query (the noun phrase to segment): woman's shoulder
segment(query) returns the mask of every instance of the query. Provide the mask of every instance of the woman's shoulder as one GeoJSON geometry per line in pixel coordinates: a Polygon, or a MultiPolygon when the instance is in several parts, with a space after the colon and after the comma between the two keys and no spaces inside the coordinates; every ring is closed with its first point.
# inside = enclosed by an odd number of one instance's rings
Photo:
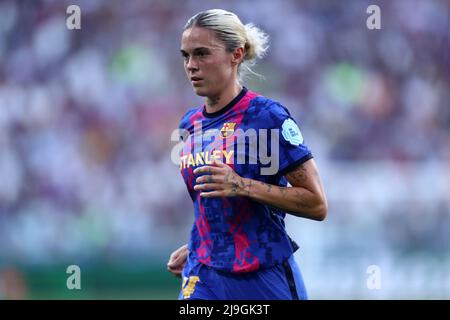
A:
{"type": "Polygon", "coordinates": [[[182,128],[186,128],[190,126],[194,122],[197,115],[201,115],[202,111],[202,107],[196,107],[192,108],[189,108],[180,119],[179,127],[182,128]]]}
{"type": "Polygon", "coordinates": [[[252,100],[251,107],[252,111],[260,117],[271,117],[269,118],[278,117],[285,118],[290,116],[289,110],[280,102],[274,99],[272,99],[262,95],[258,95],[252,100]]]}

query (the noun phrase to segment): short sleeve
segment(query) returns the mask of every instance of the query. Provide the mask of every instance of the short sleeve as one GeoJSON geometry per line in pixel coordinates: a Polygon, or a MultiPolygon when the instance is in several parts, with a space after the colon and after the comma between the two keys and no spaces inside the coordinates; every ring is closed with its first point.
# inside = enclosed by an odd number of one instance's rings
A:
{"type": "MultiPolygon", "coordinates": [[[[285,107],[278,103],[273,103],[267,110],[265,117],[271,129],[277,129],[279,140],[278,150],[279,158],[279,166],[278,175],[284,175],[295,168],[313,157],[311,151],[305,143],[303,135],[296,121],[291,116],[289,112],[285,107]]],[[[271,153],[277,150],[271,145],[271,153]]]]}

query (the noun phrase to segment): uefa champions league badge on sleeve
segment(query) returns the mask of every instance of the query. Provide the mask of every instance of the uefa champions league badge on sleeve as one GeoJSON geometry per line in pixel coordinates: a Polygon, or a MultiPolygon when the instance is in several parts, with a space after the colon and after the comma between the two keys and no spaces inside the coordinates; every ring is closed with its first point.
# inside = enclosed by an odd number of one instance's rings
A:
{"type": "Polygon", "coordinates": [[[289,142],[293,145],[299,146],[302,142],[303,144],[303,137],[298,126],[297,125],[292,119],[287,119],[283,122],[282,127],[282,134],[285,140],[289,142]]]}

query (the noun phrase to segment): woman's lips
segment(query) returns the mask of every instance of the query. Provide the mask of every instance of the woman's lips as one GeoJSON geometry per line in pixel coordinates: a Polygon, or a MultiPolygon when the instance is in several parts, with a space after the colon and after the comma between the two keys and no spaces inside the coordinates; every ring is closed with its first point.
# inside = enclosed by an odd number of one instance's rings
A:
{"type": "Polygon", "coordinates": [[[191,81],[193,85],[198,84],[202,81],[204,80],[202,79],[197,77],[193,77],[192,76],[191,81]]]}

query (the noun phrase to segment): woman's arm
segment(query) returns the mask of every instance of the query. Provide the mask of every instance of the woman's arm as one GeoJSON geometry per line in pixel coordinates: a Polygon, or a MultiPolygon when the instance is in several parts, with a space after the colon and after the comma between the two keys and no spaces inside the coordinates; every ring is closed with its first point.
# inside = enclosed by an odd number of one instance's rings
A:
{"type": "Polygon", "coordinates": [[[201,197],[217,197],[246,196],[252,199],[286,211],[297,216],[320,221],[325,219],[327,211],[327,202],[318,170],[314,160],[310,159],[287,174],[286,177],[292,187],[281,187],[265,183],[255,180],[241,177],[230,167],[222,163],[217,163],[213,166],[204,166],[195,170],[193,174],[206,174],[196,179],[197,185],[193,188],[198,191],[207,190],[213,190],[208,192],[201,192],[201,197]]]}
{"type": "Polygon", "coordinates": [[[314,160],[310,159],[284,176],[293,187],[280,187],[257,181],[244,178],[245,188],[244,194],[257,201],[262,202],[281,209],[300,217],[321,221],[325,219],[327,212],[327,202],[317,167],[314,160]]]}

